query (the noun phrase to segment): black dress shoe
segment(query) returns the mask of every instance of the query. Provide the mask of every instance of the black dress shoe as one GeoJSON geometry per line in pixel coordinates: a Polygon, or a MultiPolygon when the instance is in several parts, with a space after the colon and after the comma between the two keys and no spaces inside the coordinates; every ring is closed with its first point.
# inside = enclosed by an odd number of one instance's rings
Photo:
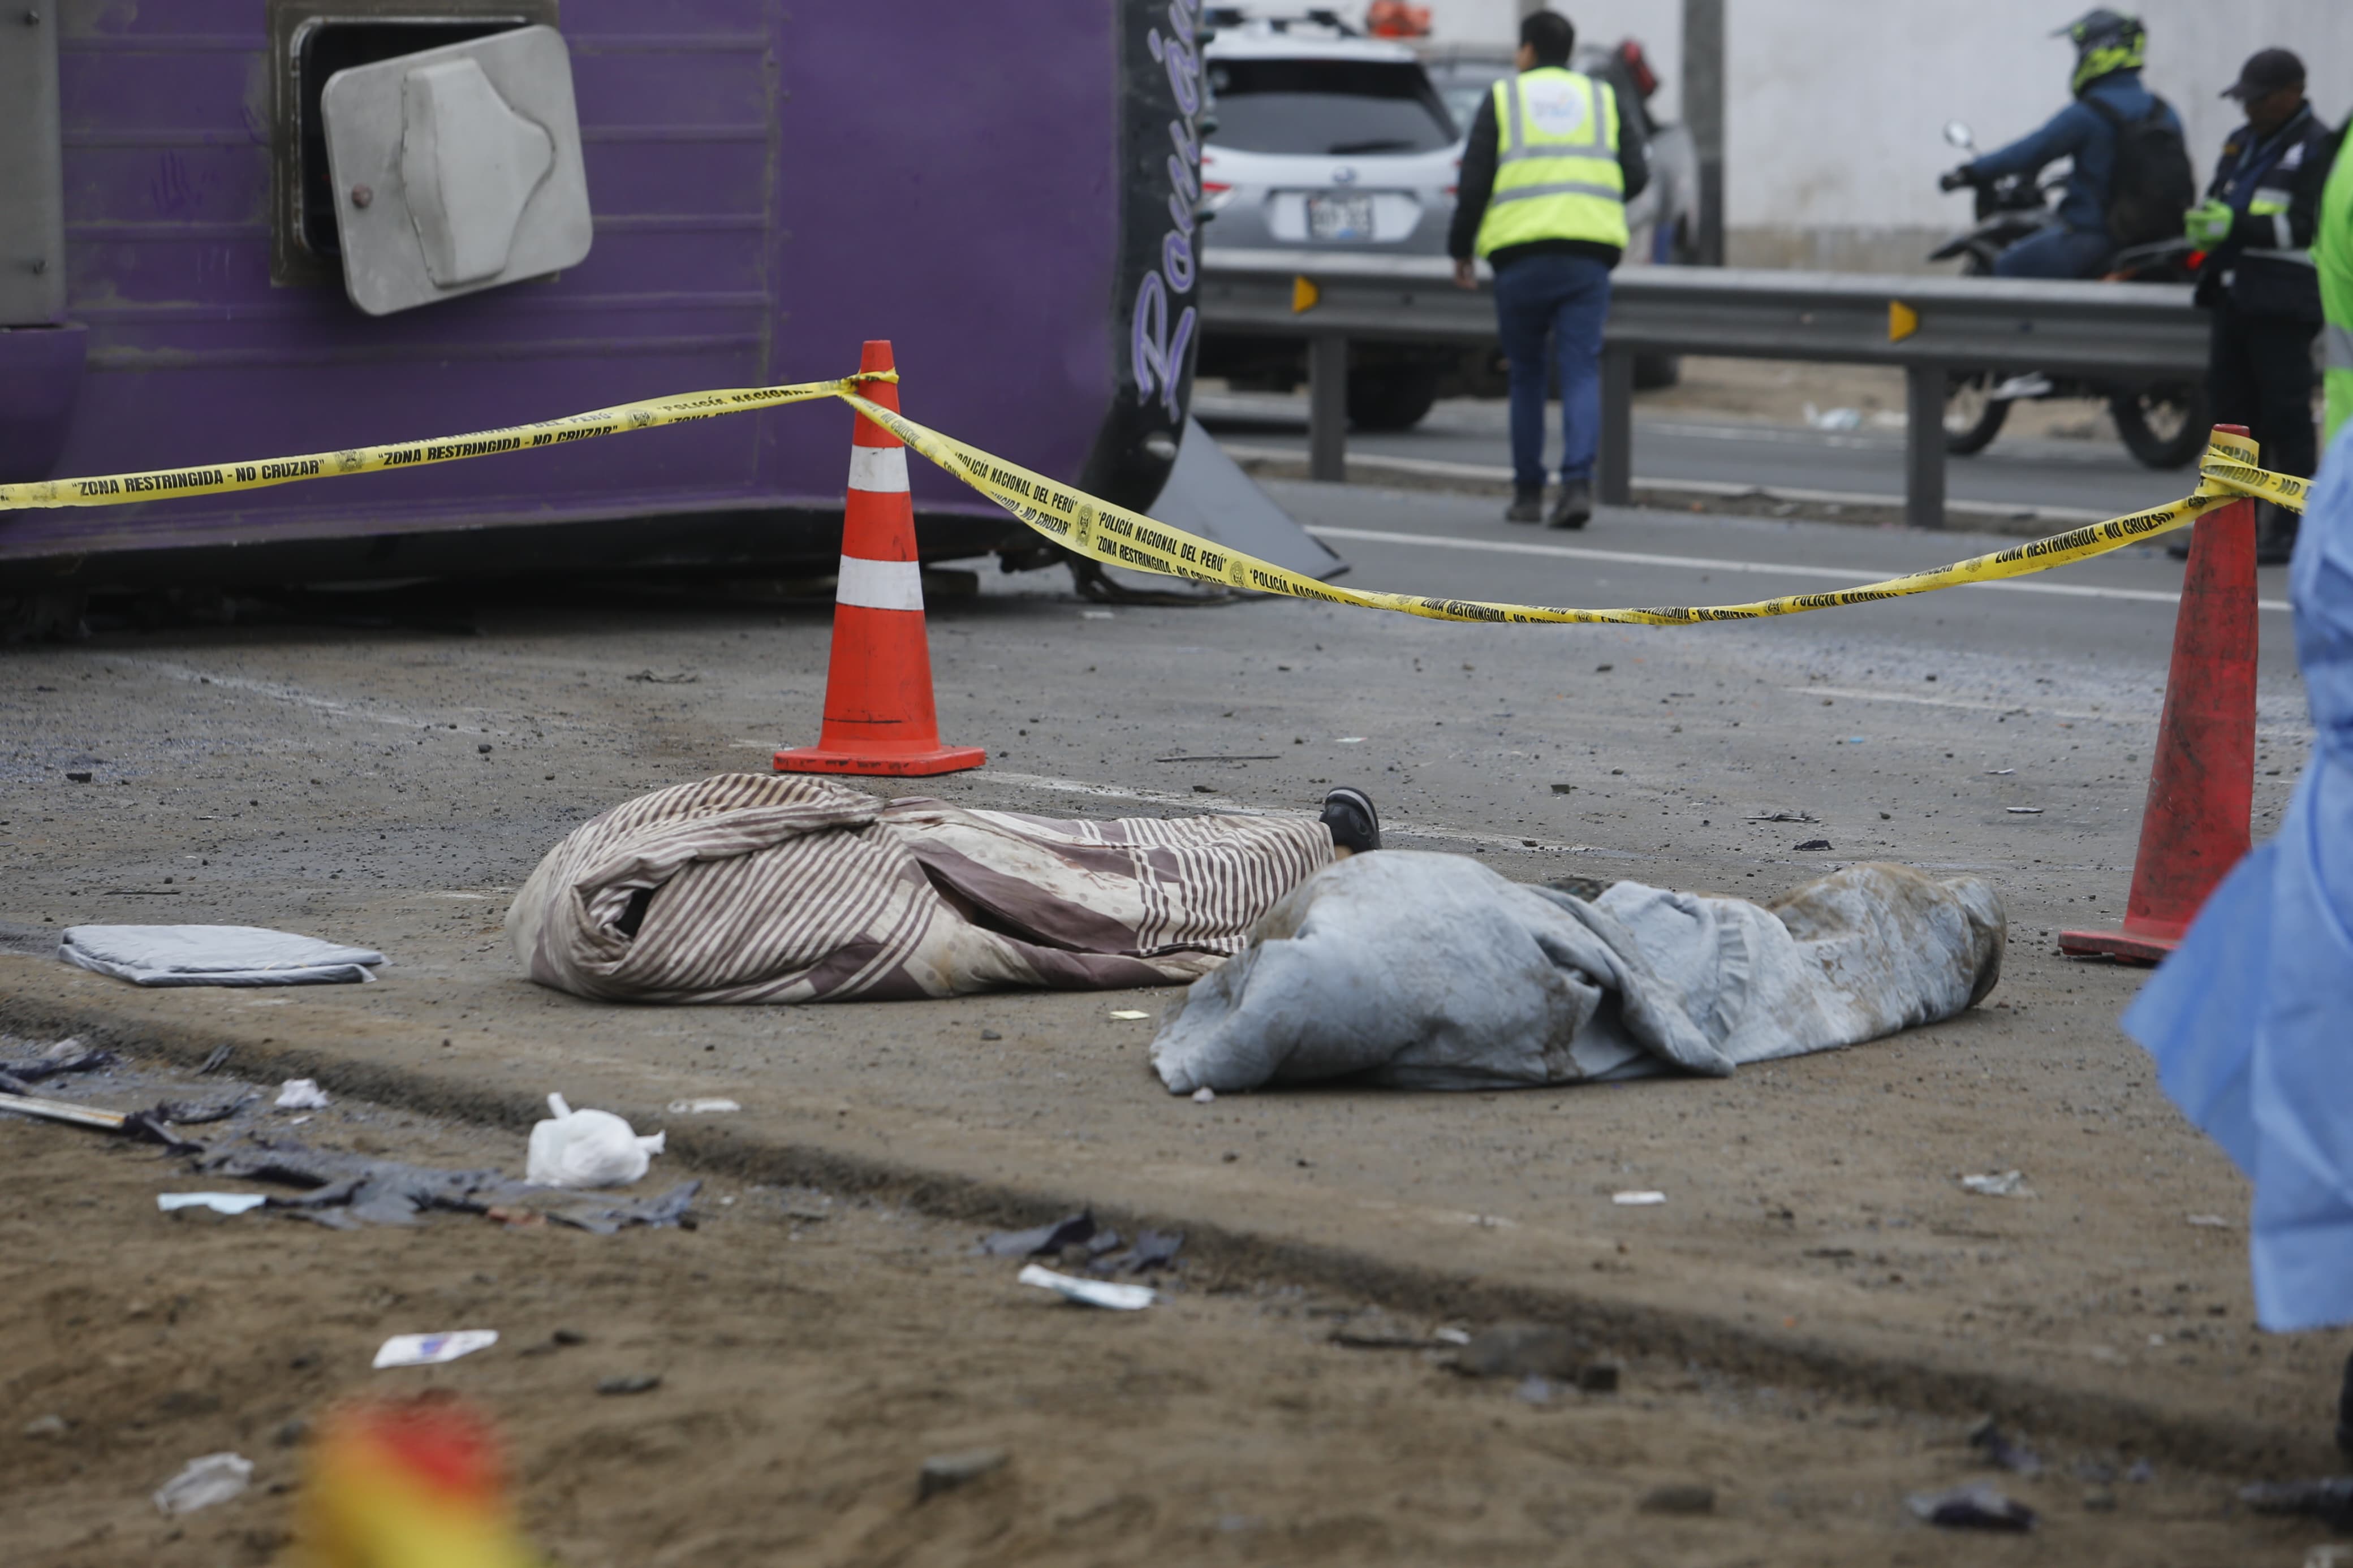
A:
{"type": "Polygon", "coordinates": [[[1570,530],[1581,529],[1590,518],[1593,509],[1591,488],[1588,481],[1566,481],[1546,521],[1550,528],[1570,530]]]}
{"type": "Polygon", "coordinates": [[[1359,854],[1381,848],[1381,841],[1377,810],[1366,793],[1353,787],[1342,786],[1326,793],[1320,818],[1330,831],[1335,847],[1359,854]]]}

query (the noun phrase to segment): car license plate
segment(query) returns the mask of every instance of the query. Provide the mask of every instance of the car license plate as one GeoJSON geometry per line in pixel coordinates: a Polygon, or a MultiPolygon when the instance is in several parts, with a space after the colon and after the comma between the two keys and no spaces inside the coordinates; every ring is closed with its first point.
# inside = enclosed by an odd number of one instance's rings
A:
{"type": "Polygon", "coordinates": [[[1371,196],[1363,195],[1308,195],[1307,200],[1308,232],[1311,239],[1321,241],[1354,241],[1374,239],[1373,204],[1371,196]]]}

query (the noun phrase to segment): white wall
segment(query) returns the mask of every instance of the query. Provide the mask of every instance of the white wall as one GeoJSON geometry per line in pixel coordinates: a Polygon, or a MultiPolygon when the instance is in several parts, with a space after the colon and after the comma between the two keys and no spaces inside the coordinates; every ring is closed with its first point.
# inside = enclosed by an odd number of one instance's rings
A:
{"type": "MultiPolygon", "coordinates": [[[[1940,138],[1947,119],[1968,121],[1987,150],[2036,127],[2067,101],[2073,47],[2049,34],[2079,15],[2090,0],[1727,0],[1726,221],[1735,250],[1751,259],[1820,264],[1903,265],[1926,237],[1967,223],[1967,197],[1938,193],[1936,175],[1960,159],[1940,138]]],[[[2316,108],[2334,123],[2353,111],[2353,0],[2144,0],[2138,9],[2151,34],[2147,80],[2181,112],[2202,184],[2236,113],[2219,95],[2249,53],[2270,45],[2291,47],[2306,59],[2316,108]]],[[[1666,82],[1657,102],[1667,119],[1679,115],[1681,0],[1549,0],[1592,42],[1640,37],[1666,82]]],[[[1521,0],[1428,0],[1439,38],[1505,42],[1514,37],[1521,0]]]]}
{"type": "MultiPolygon", "coordinates": [[[[1982,148],[1991,149],[2037,126],[2067,102],[2072,46],[2044,36],[2080,13],[2074,5],[2026,0],[1731,0],[1727,23],[1727,226],[1931,227],[1959,224],[1967,216],[1966,197],[1937,193],[1935,175],[1958,160],[1939,135],[1947,118],[1969,121],[1982,148]]],[[[2181,113],[2202,183],[2235,116],[2235,105],[2217,98],[2248,53],[2274,44],[2295,48],[2305,59],[2320,112],[2339,121],[2353,104],[2353,5],[2338,0],[2153,0],[2139,8],[2151,36],[2146,80],[2181,113]]]]}

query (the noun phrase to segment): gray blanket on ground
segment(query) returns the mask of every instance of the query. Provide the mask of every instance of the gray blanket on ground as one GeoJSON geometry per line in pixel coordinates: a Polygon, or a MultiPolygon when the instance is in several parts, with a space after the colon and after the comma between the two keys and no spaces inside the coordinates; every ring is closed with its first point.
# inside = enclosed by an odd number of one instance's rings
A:
{"type": "Polygon", "coordinates": [[[1467,1090],[1624,1079],[1672,1069],[1722,1077],[1743,1064],[1847,1046],[1958,1014],[1992,990],[2006,937],[2005,915],[1990,884],[1974,876],[1940,880],[1893,864],[1851,866],[1767,906],[1619,882],[1593,900],[1510,882],[1474,859],[1451,855],[1381,850],[1329,866],[1294,889],[1254,925],[1244,952],[1193,985],[1166,1016],[1152,1047],[1152,1064],[1171,1091],[1229,1090],[1350,1075],[1397,1087],[1467,1090]]]}

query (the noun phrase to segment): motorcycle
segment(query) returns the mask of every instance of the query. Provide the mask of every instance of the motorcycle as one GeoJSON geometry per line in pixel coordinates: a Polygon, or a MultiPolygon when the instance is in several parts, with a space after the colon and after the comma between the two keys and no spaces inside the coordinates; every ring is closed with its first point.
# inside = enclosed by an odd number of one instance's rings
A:
{"type": "MultiPolygon", "coordinates": [[[[2104,398],[2123,442],[2137,460],[2155,469],[2176,469],[2189,464],[2205,448],[2211,412],[2202,382],[2149,386],[2126,386],[2050,376],[2038,372],[1956,372],[1949,380],[1945,417],[1947,451],[1962,457],[1981,451],[1995,439],[2015,401],[2060,397],[2104,398]]],[[[2036,181],[2021,174],[1972,181],[1976,225],[1930,253],[1930,260],[1960,259],[1964,276],[1990,276],[2000,253],[2058,220],[2050,197],[2063,186],[2064,180],[2036,181]]],[[[2168,238],[2118,251],[2102,280],[2119,282],[2188,283],[2194,281],[2198,253],[2187,238],[2168,238]]],[[[1967,152],[1976,152],[1968,126],[1955,120],[1944,128],[1947,143],[1967,152]]]]}

